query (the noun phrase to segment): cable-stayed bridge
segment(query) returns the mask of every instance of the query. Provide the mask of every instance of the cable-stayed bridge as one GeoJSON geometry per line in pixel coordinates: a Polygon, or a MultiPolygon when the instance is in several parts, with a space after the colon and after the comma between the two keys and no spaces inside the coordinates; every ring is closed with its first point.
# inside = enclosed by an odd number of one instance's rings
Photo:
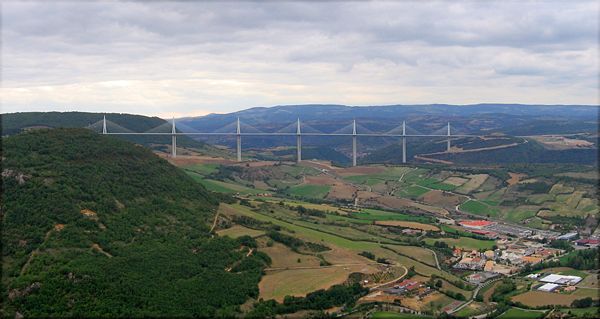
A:
{"type": "Polygon", "coordinates": [[[302,136],[321,136],[325,137],[344,136],[352,137],[352,163],[355,167],[357,163],[357,137],[392,137],[401,138],[402,148],[402,162],[406,164],[406,156],[407,138],[426,137],[447,139],[447,152],[451,147],[451,138],[474,137],[482,135],[470,135],[457,132],[452,133],[450,122],[446,126],[428,134],[422,133],[408,126],[404,120],[401,125],[385,132],[374,132],[360,125],[354,120],[350,124],[330,133],[324,133],[308,125],[301,123],[300,119],[274,132],[264,132],[254,126],[241,122],[239,118],[235,121],[212,132],[201,132],[186,125],[176,126],[175,119],[143,132],[134,132],[104,118],[101,120],[88,126],[87,128],[99,131],[103,134],[110,135],[142,135],[171,136],[172,143],[171,148],[171,157],[177,157],[177,136],[185,135],[192,136],[236,136],[237,161],[242,162],[242,137],[247,136],[296,136],[296,158],[299,163],[302,159],[302,136]]]}

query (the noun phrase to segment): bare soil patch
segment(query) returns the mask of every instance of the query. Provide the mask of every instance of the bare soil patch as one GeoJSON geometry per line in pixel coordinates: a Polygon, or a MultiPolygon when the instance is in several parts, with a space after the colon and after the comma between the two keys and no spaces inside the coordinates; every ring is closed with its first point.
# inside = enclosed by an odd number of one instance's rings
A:
{"type": "Polygon", "coordinates": [[[347,184],[343,184],[339,183],[334,185],[333,186],[330,190],[327,197],[328,199],[339,200],[352,200],[357,190],[355,187],[347,184]]]}
{"type": "Polygon", "coordinates": [[[456,195],[437,190],[433,190],[426,193],[420,199],[426,203],[431,204],[437,206],[450,207],[454,207],[462,202],[461,197],[456,195]]]}
{"type": "Polygon", "coordinates": [[[527,174],[525,174],[509,172],[510,173],[508,173],[510,177],[507,181],[508,185],[511,186],[516,184],[523,178],[527,176],[527,174]]]}
{"type": "Polygon", "coordinates": [[[318,176],[306,176],[305,178],[305,182],[306,184],[327,185],[333,185],[341,183],[334,178],[330,176],[326,175],[320,175],[318,176]]]}

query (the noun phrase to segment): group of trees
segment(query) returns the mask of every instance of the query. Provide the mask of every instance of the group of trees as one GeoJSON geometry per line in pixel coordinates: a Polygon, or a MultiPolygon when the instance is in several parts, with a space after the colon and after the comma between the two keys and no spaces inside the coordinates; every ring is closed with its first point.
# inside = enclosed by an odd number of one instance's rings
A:
{"type": "Polygon", "coordinates": [[[279,314],[293,313],[302,310],[310,309],[317,310],[323,310],[338,306],[349,306],[354,304],[356,300],[368,293],[368,288],[362,287],[358,282],[351,285],[335,285],[326,290],[321,289],[314,292],[310,293],[305,297],[301,297],[285,296],[283,303],[279,303],[274,300],[260,301],[254,305],[254,309],[248,314],[247,318],[258,318],[273,317],[279,314]]]}

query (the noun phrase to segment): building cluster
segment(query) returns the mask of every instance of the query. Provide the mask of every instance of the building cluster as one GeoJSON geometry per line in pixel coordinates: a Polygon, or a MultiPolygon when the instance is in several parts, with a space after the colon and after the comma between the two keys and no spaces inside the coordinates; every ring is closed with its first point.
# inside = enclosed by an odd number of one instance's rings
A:
{"type": "Polygon", "coordinates": [[[537,286],[537,290],[546,292],[567,291],[572,291],[576,289],[575,285],[579,283],[582,279],[581,277],[577,276],[570,275],[550,274],[543,277],[541,274],[531,274],[526,277],[533,279],[538,279],[540,283],[544,283],[538,287],[537,286]]]}
{"type": "Polygon", "coordinates": [[[560,233],[554,231],[540,230],[520,226],[501,223],[485,220],[462,220],[457,223],[465,229],[465,230],[475,234],[493,239],[497,239],[506,238],[507,236],[521,238],[527,238],[540,240],[545,239],[550,239],[548,240],[557,239],[560,235],[560,233]]]}

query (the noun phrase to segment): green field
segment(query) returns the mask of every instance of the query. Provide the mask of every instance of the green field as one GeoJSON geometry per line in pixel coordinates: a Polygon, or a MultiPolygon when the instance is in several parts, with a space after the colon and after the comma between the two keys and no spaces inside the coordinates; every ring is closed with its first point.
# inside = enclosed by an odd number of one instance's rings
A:
{"type": "Polygon", "coordinates": [[[220,164],[195,164],[191,165],[182,167],[186,170],[195,172],[202,175],[208,175],[218,171],[218,169],[220,166],[220,164]]]}
{"type": "Polygon", "coordinates": [[[498,208],[487,205],[479,201],[469,200],[459,206],[460,210],[464,211],[468,213],[484,216],[488,216],[497,217],[500,212],[498,208]]]}
{"type": "Polygon", "coordinates": [[[525,309],[515,308],[513,307],[508,310],[499,316],[498,318],[503,319],[534,319],[541,318],[544,314],[546,312],[539,311],[523,310],[525,309]]]}
{"type": "Polygon", "coordinates": [[[202,178],[201,176],[195,173],[188,173],[192,178],[201,184],[210,191],[225,193],[233,194],[233,193],[256,194],[261,192],[261,190],[254,189],[236,184],[228,183],[220,181],[202,178]]]}
{"type": "Polygon", "coordinates": [[[536,215],[537,211],[527,210],[521,210],[517,209],[511,211],[504,214],[504,220],[517,223],[528,218],[534,217],[536,215]]]}
{"type": "Polygon", "coordinates": [[[370,209],[364,209],[359,213],[350,213],[349,217],[356,219],[369,220],[369,221],[384,220],[412,221],[427,223],[432,222],[429,218],[421,216],[417,216],[400,213],[383,211],[384,210],[370,209]]]}
{"type": "Polygon", "coordinates": [[[417,185],[434,189],[441,190],[451,191],[456,189],[458,187],[453,185],[444,183],[437,180],[438,179],[430,178],[423,178],[425,179],[418,180],[416,183],[417,185]]]}
{"type": "Polygon", "coordinates": [[[294,196],[304,197],[317,198],[321,199],[325,197],[328,193],[331,187],[332,186],[326,185],[320,185],[305,184],[301,185],[294,186],[289,189],[288,193],[294,196]]]}
{"type": "Polygon", "coordinates": [[[379,312],[374,312],[371,317],[373,319],[417,319],[428,318],[432,318],[432,317],[424,315],[420,315],[405,313],[393,312],[377,311],[379,312]]]}
{"type": "Polygon", "coordinates": [[[399,194],[412,198],[416,198],[430,191],[430,190],[420,186],[416,185],[412,185],[408,187],[400,190],[399,194]]]}
{"type": "Polygon", "coordinates": [[[446,242],[450,247],[457,247],[471,250],[472,249],[478,250],[481,249],[486,249],[486,250],[490,249],[495,245],[495,241],[491,240],[482,240],[466,237],[461,237],[457,239],[453,238],[426,238],[425,241],[428,245],[433,245],[435,242],[440,241],[446,242]]]}

